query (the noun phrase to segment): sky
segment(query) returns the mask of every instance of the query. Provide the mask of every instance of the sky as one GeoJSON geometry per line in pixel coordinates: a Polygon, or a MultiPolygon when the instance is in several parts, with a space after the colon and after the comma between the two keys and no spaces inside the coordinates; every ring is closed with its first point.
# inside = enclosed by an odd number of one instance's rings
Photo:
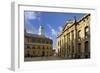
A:
{"type": "Polygon", "coordinates": [[[78,20],[83,16],[86,14],[84,13],[69,13],[65,12],[67,13],[55,12],[46,12],[32,11],[24,11],[24,22],[25,28],[28,33],[37,34],[39,33],[39,29],[40,25],[43,25],[44,27],[45,32],[45,36],[53,40],[53,48],[55,48],[56,50],[57,46],[56,45],[57,39],[56,39],[58,34],[60,34],[62,30],[64,25],[65,25],[66,21],[70,20],[74,20],[74,16],[76,16],[77,21],[78,20]]]}

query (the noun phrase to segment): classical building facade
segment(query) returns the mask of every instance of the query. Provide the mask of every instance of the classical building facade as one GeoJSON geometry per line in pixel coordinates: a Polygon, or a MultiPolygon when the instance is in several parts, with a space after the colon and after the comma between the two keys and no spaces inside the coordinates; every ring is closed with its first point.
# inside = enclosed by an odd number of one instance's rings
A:
{"type": "Polygon", "coordinates": [[[58,36],[57,37],[58,52],[58,55],[64,58],[72,59],[75,58],[90,58],[90,14],[87,14],[81,18],[77,21],[76,22],[76,17],[73,19],[75,19],[73,23],[73,21],[67,21],[64,27],[63,28],[63,29],[60,35],[58,36]]]}
{"type": "Polygon", "coordinates": [[[46,56],[52,56],[53,54],[53,45],[52,47],[53,41],[51,39],[47,38],[44,34],[44,28],[41,26],[40,25],[39,34],[35,34],[27,33],[25,30],[24,39],[24,56],[27,57],[38,57],[41,56],[39,57],[46,56]]]}

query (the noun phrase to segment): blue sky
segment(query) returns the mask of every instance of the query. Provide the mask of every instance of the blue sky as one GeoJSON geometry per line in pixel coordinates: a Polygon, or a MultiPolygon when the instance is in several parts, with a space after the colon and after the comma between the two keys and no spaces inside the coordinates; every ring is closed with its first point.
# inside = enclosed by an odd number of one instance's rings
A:
{"type": "Polygon", "coordinates": [[[45,36],[51,38],[53,41],[53,47],[56,48],[56,38],[59,33],[61,33],[62,30],[64,25],[65,25],[66,21],[70,20],[74,20],[74,16],[76,16],[77,21],[78,20],[83,16],[86,14],[84,13],[85,14],[81,13],[68,13],[54,12],[44,12],[30,11],[25,11],[24,13],[25,27],[26,31],[29,33],[38,34],[39,33],[38,29],[39,31],[39,26],[42,24],[44,27],[45,32],[45,36]]]}

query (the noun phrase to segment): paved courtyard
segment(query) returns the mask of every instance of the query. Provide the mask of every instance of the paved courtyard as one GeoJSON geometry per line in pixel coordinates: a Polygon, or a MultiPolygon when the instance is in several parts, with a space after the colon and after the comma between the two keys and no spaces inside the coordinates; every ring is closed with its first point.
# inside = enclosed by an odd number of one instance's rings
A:
{"type": "Polygon", "coordinates": [[[57,56],[50,56],[48,57],[35,57],[29,58],[25,58],[24,61],[40,61],[53,60],[63,60],[65,59],[57,56]]]}

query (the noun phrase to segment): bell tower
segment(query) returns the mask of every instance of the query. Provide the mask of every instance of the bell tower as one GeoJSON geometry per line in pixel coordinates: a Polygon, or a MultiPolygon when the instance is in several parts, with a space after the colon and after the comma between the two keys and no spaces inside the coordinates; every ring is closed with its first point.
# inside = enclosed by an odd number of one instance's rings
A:
{"type": "Polygon", "coordinates": [[[40,25],[39,30],[39,35],[44,36],[45,36],[44,26],[42,25],[40,25]]]}

